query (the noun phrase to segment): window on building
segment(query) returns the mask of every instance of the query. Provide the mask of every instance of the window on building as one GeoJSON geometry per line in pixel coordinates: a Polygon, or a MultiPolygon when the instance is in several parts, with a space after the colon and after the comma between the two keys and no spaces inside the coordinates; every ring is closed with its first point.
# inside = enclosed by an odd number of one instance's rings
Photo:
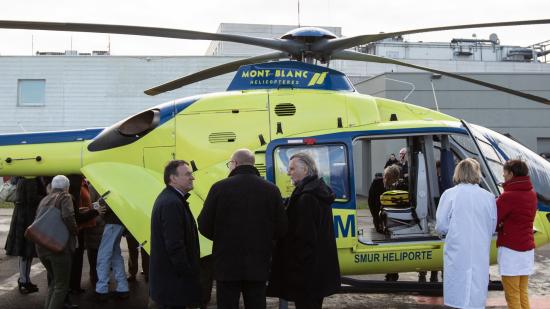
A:
{"type": "Polygon", "coordinates": [[[45,87],[46,79],[18,79],[18,106],[45,106],[45,87]]]}
{"type": "Polygon", "coordinates": [[[537,138],[537,152],[540,154],[545,153],[550,154],[550,138],[537,138]]]}

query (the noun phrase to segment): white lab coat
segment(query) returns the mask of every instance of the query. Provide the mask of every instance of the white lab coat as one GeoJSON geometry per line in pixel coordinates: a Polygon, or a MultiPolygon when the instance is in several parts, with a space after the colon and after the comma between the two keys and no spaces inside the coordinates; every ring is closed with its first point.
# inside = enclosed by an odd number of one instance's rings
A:
{"type": "Polygon", "coordinates": [[[485,308],[488,287],[490,258],[490,247],[497,220],[497,213],[495,196],[477,185],[469,184],[460,184],[445,191],[441,197],[436,216],[437,221],[436,230],[440,235],[446,235],[444,251],[444,301],[445,305],[457,308],[485,308]]]}

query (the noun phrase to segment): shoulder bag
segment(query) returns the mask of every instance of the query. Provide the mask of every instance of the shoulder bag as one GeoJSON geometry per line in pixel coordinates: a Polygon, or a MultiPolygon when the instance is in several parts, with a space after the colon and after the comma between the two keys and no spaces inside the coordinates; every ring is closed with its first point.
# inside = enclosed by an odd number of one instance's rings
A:
{"type": "Polygon", "coordinates": [[[61,196],[61,194],[56,197],[54,205],[55,206],[46,208],[42,213],[38,214],[36,220],[25,230],[25,237],[40,246],[54,253],[58,253],[62,252],[67,244],[69,237],[69,232],[62,218],[60,208],[58,204],[61,196]]]}

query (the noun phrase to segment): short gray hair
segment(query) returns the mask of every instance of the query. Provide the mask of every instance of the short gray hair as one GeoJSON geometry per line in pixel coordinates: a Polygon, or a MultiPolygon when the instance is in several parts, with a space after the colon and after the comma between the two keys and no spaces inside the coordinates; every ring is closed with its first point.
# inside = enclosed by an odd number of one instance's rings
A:
{"type": "Polygon", "coordinates": [[[317,176],[318,174],[318,170],[315,162],[311,156],[305,153],[296,153],[290,157],[290,160],[295,159],[297,159],[300,163],[307,171],[307,175],[310,176],[317,176]]]}
{"type": "Polygon", "coordinates": [[[69,189],[70,183],[69,179],[66,176],[62,175],[58,175],[54,177],[51,183],[51,189],[60,189],[65,190],[69,189]]]}

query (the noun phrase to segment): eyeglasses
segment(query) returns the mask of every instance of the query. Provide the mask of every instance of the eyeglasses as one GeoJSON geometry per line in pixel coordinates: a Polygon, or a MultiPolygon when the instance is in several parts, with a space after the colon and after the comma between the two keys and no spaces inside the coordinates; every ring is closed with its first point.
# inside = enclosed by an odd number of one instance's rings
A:
{"type": "Polygon", "coordinates": [[[226,165],[227,168],[230,168],[230,164],[233,162],[236,162],[233,160],[231,160],[227,162],[226,165]]]}

